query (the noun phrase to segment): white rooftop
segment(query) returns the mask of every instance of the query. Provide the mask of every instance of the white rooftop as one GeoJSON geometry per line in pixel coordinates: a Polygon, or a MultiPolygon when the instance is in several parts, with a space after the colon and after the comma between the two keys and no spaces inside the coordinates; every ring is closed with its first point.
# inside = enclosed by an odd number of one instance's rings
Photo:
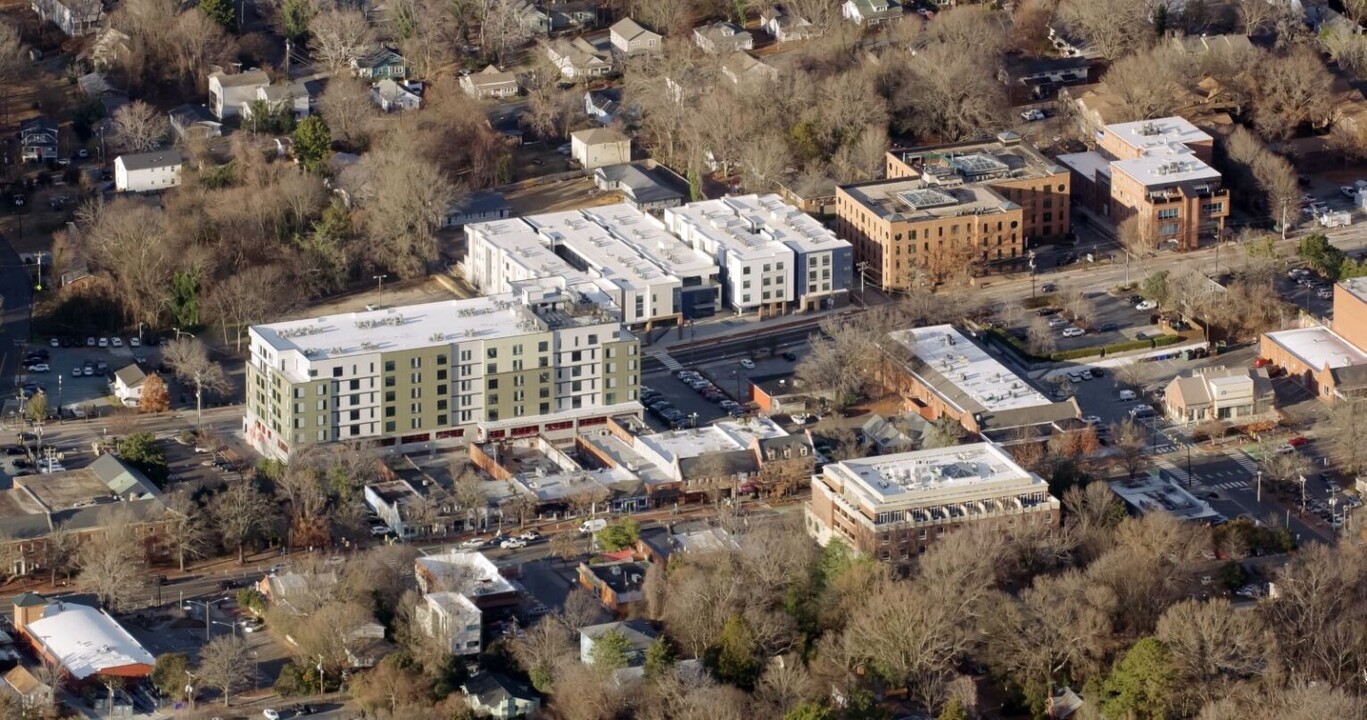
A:
{"type": "Polygon", "coordinates": [[[515,481],[543,501],[567,498],[586,488],[605,487],[612,483],[636,480],[636,475],[623,467],[588,469],[573,471],[558,470],[542,473],[536,471],[524,473],[516,477],[515,481]]]}
{"type": "Polygon", "coordinates": [[[642,444],[669,462],[717,452],[725,453],[748,448],[752,440],[788,436],[787,432],[770,418],[754,418],[745,423],[730,421],[720,422],[710,426],[670,431],[637,437],[637,442],[642,444]]]}
{"type": "Polygon", "coordinates": [[[971,496],[988,497],[1010,492],[1031,491],[1047,492],[1047,482],[1018,465],[1009,455],[994,444],[985,442],[937,449],[924,450],[843,461],[826,465],[823,470],[828,476],[843,480],[846,491],[863,496],[863,505],[876,506],[891,502],[924,499],[928,502],[960,502],[971,496]]]}
{"type": "Polygon", "coordinates": [[[1221,174],[1201,160],[1184,146],[1175,144],[1152,149],[1140,158],[1116,161],[1111,165],[1114,169],[1132,177],[1147,186],[1170,185],[1185,182],[1214,181],[1221,179],[1221,174]]]}
{"type": "Polygon", "coordinates": [[[467,233],[478,233],[487,243],[504,251],[507,261],[525,269],[528,273],[538,277],[557,276],[571,281],[586,276],[552,251],[541,239],[533,227],[519,218],[510,218],[500,220],[468,224],[467,233]]]}
{"type": "Polygon", "coordinates": [[[43,617],[27,624],[24,629],[48,654],[57,659],[74,679],[81,680],[102,672],[134,665],[146,665],[149,673],[156,660],[134,637],[109,615],[93,607],[67,602],[54,602],[45,609],[43,617]]]}
{"type": "Polygon", "coordinates": [[[1361,277],[1356,277],[1343,280],[1339,283],[1345,290],[1354,296],[1360,301],[1367,302],[1367,278],[1361,277]]]}
{"type": "Polygon", "coordinates": [[[544,323],[539,329],[526,325],[536,317],[524,307],[513,293],[497,295],[380,309],[252,326],[251,331],[278,351],[297,350],[312,360],[375,352],[392,352],[454,343],[463,339],[508,337],[546,330],[544,323]]]}
{"type": "Polygon", "coordinates": [[[450,550],[443,553],[417,557],[416,564],[437,579],[437,584],[441,590],[459,592],[469,597],[514,592],[513,585],[500,574],[496,565],[481,553],[450,550]]]}
{"type": "Polygon", "coordinates": [[[1145,152],[1149,149],[1171,144],[1187,144],[1195,142],[1207,142],[1212,140],[1212,136],[1198,128],[1180,115],[1162,118],[1111,124],[1106,126],[1106,130],[1133,147],[1145,152]]]}
{"type": "Polygon", "coordinates": [[[665,211],[668,224],[677,231],[684,224],[691,226],[710,244],[726,250],[741,260],[784,259],[793,251],[805,253],[848,246],[847,242],[840,239],[814,219],[786,203],[777,194],[757,195],[752,194],[695,202],[665,211]]]}
{"type": "MultiPolygon", "coordinates": [[[[991,412],[1040,406],[1053,404],[1050,400],[951,325],[945,324],[890,332],[891,338],[902,345],[981,408],[991,412]]],[[[976,411],[978,408],[962,407],[963,411],[976,411]]]]}
{"type": "Polygon", "coordinates": [[[1155,470],[1148,475],[1130,480],[1120,480],[1109,482],[1110,489],[1133,507],[1142,513],[1165,511],[1179,519],[1188,520],[1213,518],[1219,514],[1205,501],[1197,499],[1175,483],[1163,476],[1161,471],[1155,470]]]}
{"type": "Polygon", "coordinates": [[[1367,363],[1367,354],[1328,328],[1320,326],[1267,333],[1265,337],[1283,347],[1311,368],[1321,371],[1324,367],[1337,368],[1367,363]]]}
{"type": "Polygon", "coordinates": [[[669,232],[659,220],[626,204],[616,204],[579,211],[584,215],[607,230],[610,235],[634,249],[643,257],[661,267],[664,271],[681,277],[708,276],[718,272],[717,265],[714,259],[693,248],[669,232]]]}
{"type": "Polygon", "coordinates": [[[1089,179],[1102,178],[1109,178],[1111,159],[1095,151],[1086,151],[1088,152],[1072,153],[1058,155],[1056,159],[1060,163],[1089,179]]]}

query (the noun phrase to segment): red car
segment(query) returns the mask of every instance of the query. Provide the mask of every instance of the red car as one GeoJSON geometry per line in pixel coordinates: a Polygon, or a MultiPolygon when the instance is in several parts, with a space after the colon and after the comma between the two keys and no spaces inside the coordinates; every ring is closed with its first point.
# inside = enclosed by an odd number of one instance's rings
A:
{"type": "Polygon", "coordinates": [[[1268,358],[1259,357],[1254,360],[1253,365],[1254,368],[1262,368],[1272,363],[1268,358]]]}
{"type": "Polygon", "coordinates": [[[1301,436],[1290,438],[1287,443],[1293,447],[1301,447],[1311,442],[1308,438],[1301,436]]]}

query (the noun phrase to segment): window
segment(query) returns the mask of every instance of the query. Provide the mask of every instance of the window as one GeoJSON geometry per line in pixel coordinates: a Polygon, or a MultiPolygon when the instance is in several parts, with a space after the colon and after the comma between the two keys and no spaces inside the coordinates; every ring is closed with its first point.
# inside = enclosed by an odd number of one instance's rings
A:
{"type": "Polygon", "coordinates": [[[1206,214],[1217,214],[1223,212],[1223,202],[1215,202],[1213,203],[1206,203],[1202,205],[1202,212],[1206,214]]]}
{"type": "Polygon", "coordinates": [[[386,433],[392,433],[396,431],[396,425],[394,421],[386,421],[384,424],[384,429],[386,433]]]}
{"type": "Polygon", "coordinates": [[[548,341],[540,341],[538,344],[538,352],[542,353],[547,352],[548,348],[548,341]]]}
{"type": "Polygon", "coordinates": [[[742,275],[747,275],[751,274],[752,266],[744,265],[742,271],[742,275]]]}
{"type": "Polygon", "coordinates": [[[439,369],[437,372],[437,380],[446,380],[448,376],[447,373],[448,371],[445,369],[439,369]]]}
{"type": "Polygon", "coordinates": [[[518,356],[522,355],[523,351],[523,346],[520,344],[515,344],[512,349],[512,353],[514,356],[518,356]]]}
{"type": "Polygon", "coordinates": [[[384,368],[386,372],[393,372],[396,368],[395,361],[391,360],[387,360],[384,364],[384,368]]]}
{"type": "Polygon", "coordinates": [[[352,421],[360,421],[360,410],[350,410],[349,413],[349,419],[352,421]]]}
{"type": "Polygon", "coordinates": [[[448,401],[445,399],[441,399],[437,401],[437,409],[442,412],[448,408],[448,401]]]}
{"type": "Polygon", "coordinates": [[[443,365],[447,364],[447,355],[443,354],[438,354],[436,357],[436,361],[438,365],[443,365]]]}
{"type": "Polygon", "coordinates": [[[588,344],[593,345],[598,344],[598,335],[594,334],[590,334],[588,337],[588,344]]]}
{"type": "Polygon", "coordinates": [[[497,378],[490,378],[486,384],[486,388],[490,390],[497,390],[499,385],[497,378]]]}
{"type": "Polygon", "coordinates": [[[354,391],[360,389],[360,379],[353,379],[348,382],[349,389],[354,391]]]}
{"type": "Polygon", "coordinates": [[[1179,217],[1179,208],[1165,208],[1158,211],[1158,219],[1175,219],[1179,217]]]}
{"type": "Polygon", "coordinates": [[[343,368],[341,366],[333,367],[333,372],[332,374],[334,378],[338,378],[342,376],[343,372],[343,368]]]}
{"type": "Polygon", "coordinates": [[[492,347],[487,349],[486,354],[487,359],[497,359],[497,348],[492,347]]]}
{"type": "Polygon", "coordinates": [[[486,372],[489,374],[493,374],[497,372],[497,363],[486,363],[486,372]]]}

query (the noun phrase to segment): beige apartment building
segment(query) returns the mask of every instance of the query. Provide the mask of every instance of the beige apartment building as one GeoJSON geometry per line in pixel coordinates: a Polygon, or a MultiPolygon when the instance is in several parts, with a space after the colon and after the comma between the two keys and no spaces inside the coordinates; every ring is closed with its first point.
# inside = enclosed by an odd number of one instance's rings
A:
{"type": "Polygon", "coordinates": [[[265,456],[285,458],[305,445],[354,440],[398,450],[536,435],[565,439],[620,414],[639,414],[640,343],[613,314],[545,284],[527,283],[516,291],[497,295],[252,326],[243,430],[251,445],[265,456]]]}
{"type": "Polygon", "coordinates": [[[978,273],[992,268],[1024,266],[1031,239],[1061,236],[1069,231],[1070,174],[1012,133],[1004,133],[992,141],[919,148],[888,153],[886,180],[837,187],[835,207],[837,235],[853,243],[857,265],[863,263],[866,280],[888,290],[906,290],[924,270],[937,281],[968,268],[978,273]]]}
{"type": "Polygon", "coordinates": [[[1173,117],[1106,125],[1097,133],[1095,151],[1062,155],[1057,158],[1077,176],[1075,186],[1080,201],[1099,214],[1109,217],[1116,225],[1135,215],[1140,219],[1140,228],[1155,244],[1172,243],[1180,250],[1197,249],[1202,238],[1220,236],[1230,211],[1229,191],[1222,187],[1222,175],[1212,167],[1213,138],[1182,117],[1173,117]]]}

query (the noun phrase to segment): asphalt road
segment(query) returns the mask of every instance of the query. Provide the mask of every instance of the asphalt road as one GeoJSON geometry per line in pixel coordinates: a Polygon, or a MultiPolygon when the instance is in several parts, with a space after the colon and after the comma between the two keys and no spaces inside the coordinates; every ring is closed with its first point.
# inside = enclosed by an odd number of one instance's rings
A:
{"type": "MultiPolygon", "coordinates": [[[[0,300],[4,301],[0,315],[0,375],[7,383],[18,372],[22,351],[22,345],[28,341],[30,333],[30,306],[32,298],[31,280],[27,269],[22,263],[17,253],[7,240],[0,242],[0,300]]],[[[5,387],[4,394],[9,395],[9,388],[5,387]]]]}

